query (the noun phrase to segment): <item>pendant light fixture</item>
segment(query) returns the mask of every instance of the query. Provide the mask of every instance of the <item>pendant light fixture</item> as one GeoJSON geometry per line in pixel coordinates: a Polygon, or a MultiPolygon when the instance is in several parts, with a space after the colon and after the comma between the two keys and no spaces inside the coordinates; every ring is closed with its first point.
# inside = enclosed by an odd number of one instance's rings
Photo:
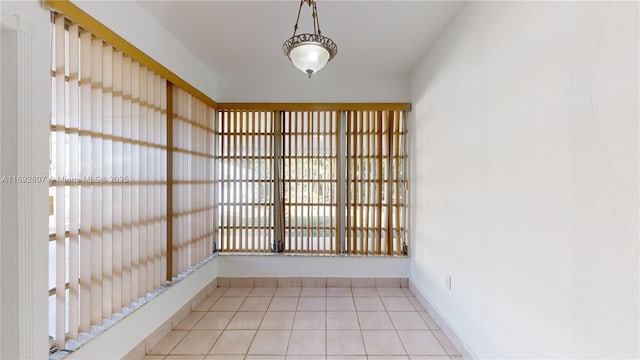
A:
{"type": "Polygon", "coordinates": [[[283,43],[283,52],[292,62],[296,67],[305,73],[311,78],[312,75],[324,67],[328,62],[334,58],[337,53],[337,46],[330,38],[323,36],[320,29],[315,0],[301,0],[297,17],[294,29],[293,36],[283,43]],[[296,35],[301,11],[305,3],[309,5],[312,9],[312,18],[314,30],[314,34],[308,33],[300,34],[296,35]]]}

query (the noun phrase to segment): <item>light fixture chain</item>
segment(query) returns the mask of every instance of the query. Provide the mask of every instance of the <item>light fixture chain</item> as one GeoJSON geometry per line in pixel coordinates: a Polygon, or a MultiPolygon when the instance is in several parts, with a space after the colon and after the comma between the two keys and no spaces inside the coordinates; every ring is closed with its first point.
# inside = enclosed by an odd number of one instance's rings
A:
{"type": "Polygon", "coordinates": [[[313,2],[313,11],[312,15],[314,24],[314,33],[321,35],[321,32],[319,23],[319,19],[317,15],[317,10],[316,1],[314,0],[309,0],[313,2]]]}
{"type": "Polygon", "coordinates": [[[301,0],[297,16],[295,26],[294,24],[294,29],[293,36],[295,37],[298,27],[299,19],[301,12],[301,11],[303,4],[308,0],[301,0]]]}

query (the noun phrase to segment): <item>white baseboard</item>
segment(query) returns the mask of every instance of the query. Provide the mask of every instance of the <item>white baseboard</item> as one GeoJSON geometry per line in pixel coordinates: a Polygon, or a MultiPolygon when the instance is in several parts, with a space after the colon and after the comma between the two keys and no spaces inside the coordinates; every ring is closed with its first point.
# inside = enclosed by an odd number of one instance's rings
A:
{"type": "Polygon", "coordinates": [[[470,347],[465,341],[463,336],[455,328],[442,314],[437,307],[433,305],[429,298],[418,289],[413,282],[409,278],[409,288],[414,294],[419,301],[453,344],[462,355],[463,359],[481,359],[470,347]]]}

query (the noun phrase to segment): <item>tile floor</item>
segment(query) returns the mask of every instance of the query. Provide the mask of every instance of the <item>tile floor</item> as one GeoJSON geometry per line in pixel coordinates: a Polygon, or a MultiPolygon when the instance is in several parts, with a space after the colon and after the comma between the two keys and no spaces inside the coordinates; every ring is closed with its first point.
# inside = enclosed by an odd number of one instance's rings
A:
{"type": "Polygon", "coordinates": [[[198,305],[172,331],[147,353],[144,359],[187,360],[234,360],[238,359],[267,360],[339,360],[388,360],[462,359],[458,352],[409,290],[405,288],[221,288],[217,289],[198,305]]]}

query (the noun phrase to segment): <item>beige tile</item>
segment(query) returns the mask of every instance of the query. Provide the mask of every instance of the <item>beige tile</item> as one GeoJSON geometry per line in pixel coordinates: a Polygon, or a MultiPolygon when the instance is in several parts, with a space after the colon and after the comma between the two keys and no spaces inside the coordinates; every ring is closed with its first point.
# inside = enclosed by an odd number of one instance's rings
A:
{"type": "Polygon", "coordinates": [[[227,329],[234,329],[253,330],[258,329],[261,321],[264,316],[265,312],[237,312],[227,326],[227,329]]]}
{"type": "Polygon", "coordinates": [[[145,340],[145,350],[151,349],[157,345],[162,339],[170,333],[172,329],[172,325],[170,320],[167,320],[161,325],[152,332],[145,340]]]}
{"type": "Polygon", "coordinates": [[[307,330],[318,329],[325,329],[326,327],[325,316],[326,318],[325,312],[300,312],[300,311],[295,314],[295,317],[293,325],[293,329],[307,330]]]}
{"type": "Polygon", "coordinates": [[[194,306],[192,310],[195,311],[208,311],[219,298],[220,297],[216,297],[208,296],[205,299],[198,304],[194,306]]]}
{"type": "Polygon", "coordinates": [[[427,330],[429,329],[427,325],[422,318],[417,312],[387,312],[394,326],[398,330],[427,330]]]}
{"type": "Polygon", "coordinates": [[[279,297],[285,296],[287,297],[291,297],[295,296],[296,297],[300,295],[301,289],[300,287],[278,287],[276,291],[274,295],[274,296],[279,297]]]}
{"type": "Polygon", "coordinates": [[[439,330],[438,331],[434,331],[433,333],[438,340],[445,349],[448,354],[452,356],[460,356],[461,354],[450,340],[443,331],[439,330]]]}
{"type": "Polygon", "coordinates": [[[408,299],[414,307],[416,311],[420,311],[422,312],[426,311],[426,310],[418,300],[416,297],[410,296],[412,297],[408,297],[408,299]]]}
{"type": "Polygon", "coordinates": [[[321,355],[288,355],[287,357],[286,355],[286,360],[325,360],[325,356],[321,355]]]}
{"type": "Polygon", "coordinates": [[[331,288],[327,288],[327,296],[330,297],[349,297],[353,296],[352,289],[350,288],[337,288],[333,287],[331,288]]]}
{"type": "Polygon", "coordinates": [[[220,287],[226,288],[229,287],[229,278],[219,277],[217,279],[217,286],[220,287]]]}
{"type": "Polygon", "coordinates": [[[223,295],[223,297],[244,297],[248,296],[252,289],[253,288],[243,287],[230,287],[223,295]]]}
{"type": "Polygon", "coordinates": [[[251,288],[254,286],[253,283],[253,278],[245,278],[240,277],[236,278],[230,278],[230,284],[229,284],[231,288],[237,287],[240,288],[251,288]]]}
{"type": "Polygon", "coordinates": [[[369,357],[359,355],[359,356],[339,355],[333,355],[331,356],[327,356],[326,359],[329,360],[365,360],[369,357]]]}
{"type": "Polygon", "coordinates": [[[352,288],[375,288],[375,278],[352,278],[352,288]]]}
{"type": "Polygon", "coordinates": [[[272,300],[268,309],[268,311],[296,311],[299,298],[297,297],[274,297],[272,300]]]}
{"type": "Polygon", "coordinates": [[[408,278],[401,278],[400,280],[400,284],[401,288],[407,288],[407,290],[409,286],[408,282],[408,278]]]}
{"type": "Polygon", "coordinates": [[[408,358],[411,360],[459,360],[463,360],[453,357],[451,357],[443,355],[413,355],[408,358]]]}
{"type": "Polygon", "coordinates": [[[326,288],[302,287],[300,296],[309,297],[311,296],[316,297],[322,297],[326,296],[326,288]]]}
{"type": "Polygon", "coordinates": [[[371,360],[408,360],[411,359],[407,356],[368,356],[368,359],[371,360]]]}
{"type": "Polygon", "coordinates": [[[273,297],[247,297],[239,309],[239,311],[266,311],[268,308],[273,297]]]}
{"type": "Polygon", "coordinates": [[[287,352],[287,355],[324,355],[326,351],[325,346],[325,341],[326,337],[325,330],[293,330],[291,335],[287,352]]]}
{"type": "Polygon", "coordinates": [[[440,328],[436,321],[426,312],[419,312],[419,314],[431,330],[439,330],[440,328]]]}
{"type": "Polygon", "coordinates": [[[378,297],[379,295],[376,289],[377,288],[352,288],[353,297],[354,296],[369,296],[378,297]]]}
{"type": "Polygon", "coordinates": [[[327,279],[327,287],[347,288],[351,288],[351,278],[341,277],[330,277],[328,278],[327,279]]]}
{"type": "Polygon", "coordinates": [[[326,311],[326,297],[300,297],[298,304],[298,311],[326,311]]]}
{"type": "Polygon", "coordinates": [[[327,329],[338,330],[356,330],[360,329],[357,313],[352,311],[350,312],[343,311],[337,312],[328,311],[326,314],[326,323],[327,329]]]}
{"type": "Polygon", "coordinates": [[[249,354],[274,355],[282,355],[286,354],[287,346],[290,335],[290,330],[258,330],[253,342],[249,350],[249,354]]]}
{"type": "Polygon", "coordinates": [[[194,327],[193,329],[204,330],[215,330],[224,329],[234,315],[234,312],[207,312],[194,327]]]}
{"type": "Polygon", "coordinates": [[[221,297],[210,309],[210,311],[237,311],[241,305],[244,301],[245,297],[221,297]]]}
{"type": "Polygon", "coordinates": [[[447,353],[430,330],[399,330],[398,334],[406,350],[409,355],[447,355],[447,353]]]}
{"type": "Polygon", "coordinates": [[[245,360],[245,356],[243,355],[207,355],[204,360],[245,360]]]}
{"type": "Polygon", "coordinates": [[[162,360],[166,357],[163,355],[144,355],[144,356],[139,359],[141,360],[162,360]]]}
{"type": "Polygon", "coordinates": [[[179,323],[173,328],[176,330],[189,330],[202,318],[205,313],[206,312],[191,312],[179,323]]]}
{"type": "Polygon", "coordinates": [[[206,355],[214,344],[221,332],[218,330],[192,330],[179,342],[171,352],[171,354],[194,355],[199,354],[206,355]]]}
{"type": "Polygon", "coordinates": [[[248,355],[246,358],[246,360],[285,360],[285,356],[269,355],[248,355]]]}
{"type": "Polygon", "coordinates": [[[404,292],[403,292],[401,288],[377,288],[376,290],[380,296],[384,296],[389,297],[389,296],[398,297],[402,297],[406,296],[404,292]]]}
{"type": "Polygon", "coordinates": [[[274,287],[254,287],[251,291],[249,295],[251,297],[257,296],[260,297],[264,296],[271,297],[275,294],[276,288],[274,287]]]}
{"type": "Polygon", "coordinates": [[[291,287],[300,287],[302,286],[302,282],[300,277],[288,277],[284,278],[278,278],[278,287],[284,287],[282,288],[291,287]]]}
{"type": "Polygon", "coordinates": [[[358,312],[358,316],[361,329],[372,330],[389,330],[394,329],[393,325],[387,313],[383,311],[379,312],[372,312],[367,311],[363,312],[358,312]]]}
{"type": "Polygon", "coordinates": [[[404,355],[406,354],[399,338],[395,331],[387,330],[363,330],[362,333],[367,354],[368,355],[404,355]]]}
{"type": "Polygon", "coordinates": [[[354,301],[352,297],[326,297],[326,307],[327,311],[355,311],[354,301]]]}
{"type": "Polygon", "coordinates": [[[387,311],[415,311],[413,306],[407,298],[408,297],[381,297],[383,303],[387,311]]]}
{"type": "Polygon", "coordinates": [[[327,355],[365,355],[365,351],[360,330],[327,330],[327,342],[329,345],[327,348],[327,355]]]}
{"type": "Polygon", "coordinates": [[[174,347],[187,335],[187,331],[172,331],[163,338],[151,349],[147,351],[147,354],[169,354],[174,347]]]}
{"type": "Polygon", "coordinates": [[[384,311],[385,309],[379,297],[365,297],[355,296],[354,298],[355,302],[356,310],[361,311],[384,311]]]}
{"type": "Polygon", "coordinates": [[[202,360],[206,357],[203,355],[169,355],[164,358],[166,360],[202,360]]]}
{"type": "Polygon", "coordinates": [[[377,288],[400,288],[401,283],[400,278],[375,278],[376,289],[377,288]]]}
{"type": "Polygon", "coordinates": [[[295,315],[295,312],[267,312],[264,317],[260,326],[260,329],[277,330],[285,330],[292,329],[295,315]]]}
{"type": "Polygon", "coordinates": [[[302,287],[319,288],[325,288],[326,286],[326,278],[322,277],[304,277],[301,279],[302,285],[302,287]]]}
{"type": "Polygon", "coordinates": [[[253,339],[256,332],[255,330],[225,330],[220,336],[213,347],[210,352],[212,354],[246,354],[253,339]]]}
{"type": "Polygon", "coordinates": [[[257,278],[253,278],[253,286],[257,288],[260,287],[277,288],[278,284],[277,278],[267,277],[261,277],[257,278]]]}

